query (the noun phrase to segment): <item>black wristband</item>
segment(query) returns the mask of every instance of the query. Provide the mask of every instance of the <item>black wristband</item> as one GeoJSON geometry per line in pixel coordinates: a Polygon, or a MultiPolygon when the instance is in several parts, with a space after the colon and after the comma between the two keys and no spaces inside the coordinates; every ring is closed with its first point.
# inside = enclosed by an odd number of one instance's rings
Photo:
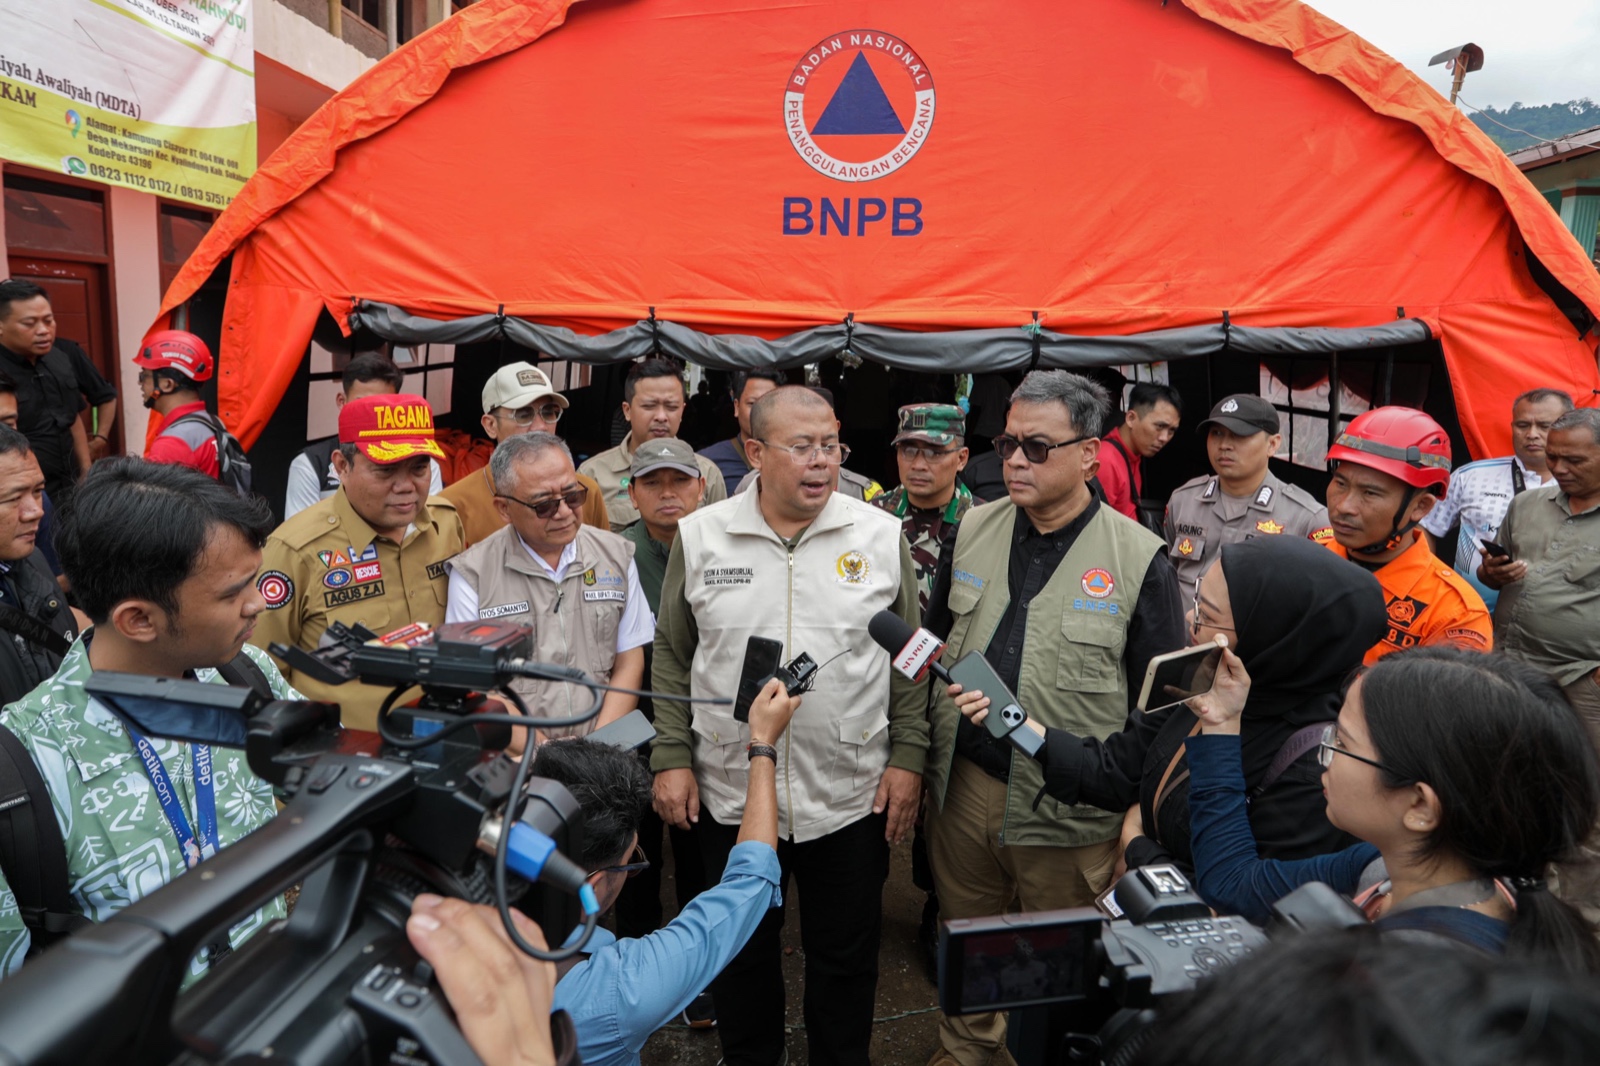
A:
{"type": "Polygon", "coordinates": [[[771,759],[775,765],[778,755],[777,749],[771,745],[752,743],[747,748],[747,758],[752,760],[758,757],[763,757],[771,759]]]}

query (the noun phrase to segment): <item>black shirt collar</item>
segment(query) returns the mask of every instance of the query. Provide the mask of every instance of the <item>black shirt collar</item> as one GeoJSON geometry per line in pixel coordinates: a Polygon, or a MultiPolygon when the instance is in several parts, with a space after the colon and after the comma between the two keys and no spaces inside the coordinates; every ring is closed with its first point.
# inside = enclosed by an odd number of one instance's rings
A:
{"type": "Polygon", "coordinates": [[[1021,543],[1030,539],[1050,541],[1070,541],[1076,538],[1093,518],[1100,508],[1101,504],[1099,497],[1091,492],[1091,498],[1087,507],[1075,518],[1063,527],[1048,533],[1042,533],[1036,529],[1021,506],[1016,509],[1013,537],[1013,544],[1021,543]]]}

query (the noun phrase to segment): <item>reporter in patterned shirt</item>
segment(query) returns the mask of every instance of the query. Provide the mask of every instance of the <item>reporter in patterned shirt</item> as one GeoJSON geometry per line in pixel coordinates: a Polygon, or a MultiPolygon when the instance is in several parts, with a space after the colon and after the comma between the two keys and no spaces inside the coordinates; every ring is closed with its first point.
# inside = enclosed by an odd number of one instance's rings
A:
{"type": "MultiPolygon", "coordinates": [[[[218,669],[283,699],[300,699],[264,653],[245,644],[265,603],[254,582],[272,515],[264,500],[241,498],[217,480],[183,467],[133,458],[98,462],[59,513],[57,543],[64,569],[92,626],[75,641],[53,676],[0,713],[0,724],[18,738],[46,783],[65,845],[72,911],[93,921],[105,920],[266,823],[276,813],[270,787],[250,771],[242,751],[140,736],[85,691],[84,684],[94,670],[226,684],[218,669]]],[[[16,971],[30,948],[31,934],[6,879],[0,875],[0,976],[16,971]]],[[[216,958],[286,913],[280,896],[250,915],[190,961],[185,983],[194,982],[216,958]]],[[[20,887],[33,878],[11,870],[11,882],[20,887]]]]}

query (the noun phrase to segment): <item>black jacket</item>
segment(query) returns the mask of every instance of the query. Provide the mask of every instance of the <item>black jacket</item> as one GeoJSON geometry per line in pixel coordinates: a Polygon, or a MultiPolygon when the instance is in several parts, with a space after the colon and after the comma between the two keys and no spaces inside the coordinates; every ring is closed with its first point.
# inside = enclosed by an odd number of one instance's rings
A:
{"type": "MultiPolygon", "coordinates": [[[[35,620],[70,644],[78,635],[76,622],[58,585],[40,551],[36,549],[28,558],[10,564],[5,577],[20,603],[22,614],[35,620]]],[[[0,618],[0,706],[16,701],[53,675],[60,664],[62,656],[13,630],[6,619],[0,618]]]]}

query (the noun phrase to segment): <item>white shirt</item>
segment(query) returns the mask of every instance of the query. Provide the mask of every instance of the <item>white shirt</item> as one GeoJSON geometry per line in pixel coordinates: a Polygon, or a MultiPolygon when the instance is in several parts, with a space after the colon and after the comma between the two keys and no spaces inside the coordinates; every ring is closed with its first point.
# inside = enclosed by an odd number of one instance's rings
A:
{"type": "Polygon", "coordinates": [[[1447,495],[1421,521],[1422,528],[1437,538],[1445,535],[1458,520],[1460,524],[1453,565],[1457,572],[1468,579],[1492,610],[1499,594],[1478,582],[1477,571],[1483,557],[1479,541],[1494,542],[1516,491],[1512,465],[1521,470],[1525,489],[1534,489],[1553,483],[1553,479],[1542,478],[1513,455],[1470,462],[1452,472],[1447,495]]]}
{"type": "MultiPolygon", "coordinates": [[[[325,492],[321,490],[322,480],[315,471],[309,458],[302,453],[295,456],[288,470],[284,512],[285,520],[325,498],[332,495],[332,490],[325,492]]],[[[437,461],[430,458],[430,495],[437,495],[443,491],[442,472],[437,461]]],[[[339,482],[339,478],[330,460],[327,476],[328,480],[336,486],[339,482]]]]}
{"type": "MultiPolygon", "coordinates": [[[[618,626],[615,652],[620,653],[654,642],[656,622],[643,593],[636,564],[630,561],[627,574],[626,602],[618,626]]],[[[460,575],[452,571],[449,578],[446,623],[478,621],[479,599],[476,587],[460,575]]],[[[569,566],[576,560],[576,542],[567,544],[560,555],[557,566],[553,568],[518,536],[518,543],[557,585],[563,581],[569,566]]]]}

